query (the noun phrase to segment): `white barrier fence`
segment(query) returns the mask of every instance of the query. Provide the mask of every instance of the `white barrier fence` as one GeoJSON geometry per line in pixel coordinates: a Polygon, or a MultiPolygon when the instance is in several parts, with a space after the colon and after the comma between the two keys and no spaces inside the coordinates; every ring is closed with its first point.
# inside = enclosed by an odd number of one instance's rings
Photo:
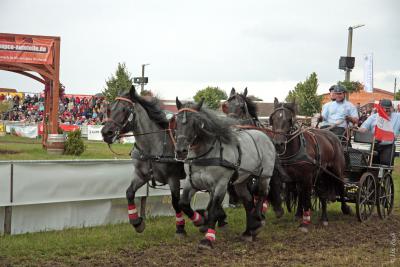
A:
{"type": "MultiPolygon", "coordinates": [[[[15,234],[52,230],[61,230],[65,228],[94,226],[112,223],[127,222],[127,202],[125,198],[125,192],[130,183],[134,168],[131,160],[84,160],[80,161],[24,161],[0,162],[0,226],[0,233],[15,234]]],[[[173,215],[170,193],[168,185],[154,189],[145,185],[136,192],[137,206],[144,202],[146,213],[151,216],[158,215],[173,215]],[[140,199],[148,196],[147,201],[140,199]]],[[[199,194],[194,208],[205,207],[208,198],[207,194],[199,194]]]]}
{"type": "MultiPolygon", "coordinates": [[[[39,130],[40,124],[36,123],[28,123],[8,121],[0,121],[0,124],[4,124],[5,132],[8,133],[15,132],[19,136],[31,138],[37,138],[39,135],[39,130]]],[[[103,125],[80,125],[81,134],[83,138],[87,138],[88,140],[99,141],[103,140],[101,132],[103,125]]],[[[133,136],[121,138],[120,143],[134,143],[136,139],[133,136]]]]}

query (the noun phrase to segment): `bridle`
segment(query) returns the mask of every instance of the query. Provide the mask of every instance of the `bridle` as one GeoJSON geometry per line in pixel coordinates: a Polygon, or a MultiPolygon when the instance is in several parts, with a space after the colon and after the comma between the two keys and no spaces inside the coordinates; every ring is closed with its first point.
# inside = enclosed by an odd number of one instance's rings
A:
{"type": "Polygon", "coordinates": [[[135,117],[134,112],[135,103],[131,100],[127,98],[123,97],[116,97],[115,100],[124,101],[129,103],[130,104],[129,111],[130,113],[128,119],[122,124],[116,121],[111,118],[108,118],[104,121],[106,122],[110,122],[116,125],[117,126],[117,130],[114,132],[116,133],[115,136],[112,141],[114,142],[121,137],[120,135],[120,131],[122,131],[127,125],[133,121],[134,117],[135,117]]]}
{"type": "MultiPolygon", "coordinates": [[[[252,119],[250,114],[248,108],[247,104],[245,100],[245,97],[240,94],[237,94],[236,92],[236,94],[228,98],[223,105],[225,105],[225,108],[227,108],[227,103],[236,97],[237,97],[243,101],[239,101],[240,104],[239,109],[243,111],[245,118],[247,118],[252,119]]],[[[234,113],[228,113],[228,111],[227,110],[226,114],[231,117],[240,117],[238,114],[234,113]]]]}
{"type": "MultiPolygon", "coordinates": [[[[124,97],[116,97],[115,100],[124,101],[129,103],[130,105],[129,111],[130,113],[128,119],[122,124],[110,118],[106,118],[105,122],[109,122],[113,123],[117,126],[117,130],[115,131],[115,135],[112,141],[113,144],[116,140],[117,140],[123,137],[138,136],[168,132],[172,142],[175,148],[176,142],[172,133],[171,125],[170,123],[168,129],[164,129],[156,131],[149,132],[143,133],[129,134],[120,134],[120,130],[121,131],[130,123],[132,123],[135,116],[134,109],[136,103],[131,100],[131,99],[124,97]]],[[[112,150],[111,145],[112,144],[108,144],[109,149],[115,154],[118,155],[125,155],[123,154],[119,154],[112,150]]]]}
{"type": "MultiPolygon", "coordinates": [[[[296,127],[295,123],[294,122],[293,117],[295,114],[293,110],[289,108],[283,106],[283,103],[281,106],[277,108],[271,113],[270,118],[270,125],[273,126],[272,119],[273,116],[279,111],[286,111],[286,110],[290,111],[292,115],[290,119],[291,123],[291,126],[287,132],[282,130],[272,130],[273,135],[273,139],[274,139],[276,135],[280,135],[284,137],[285,139],[283,152],[279,153],[278,152],[278,156],[282,156],[286,153],[287,145],[288,144],[292,141],[298,136],[305,131],[300,129],[302,128],[300,127],[296,127]]],[[[282,112],[283,116],[282,120],[286,120],[285,112],[282,112]]]]}
{"type": "MultiPolygon", "coordinates": [[[[187,121],[187,112],[194,113],[198,113],[198,111],[194,109],[190,108],[182,108],[178,110],[177,115],[181,113],[183,113],[183,117],[182,122],[184,125],[187,121]]],[[[192,149],[196,149],[198,145],[194,145],[194,141],[195,142],[197,138],[197,134],[195,134],[193,139],[188,145],[188,151],[190,151],[192,149]]],[[[186,161],[187,158],[183,159],[178,159],[176,151],[175,152],[175,159],[178,161],[182,161],[182,162],[186,161]]],[[[187,137],[182,135],[178,135],[180,136],[176,136],[176,140],[183,137],[187,139],[187,137]]],[[[205,125],[200,126],[203,128],[204,126],[205,125]]]]}

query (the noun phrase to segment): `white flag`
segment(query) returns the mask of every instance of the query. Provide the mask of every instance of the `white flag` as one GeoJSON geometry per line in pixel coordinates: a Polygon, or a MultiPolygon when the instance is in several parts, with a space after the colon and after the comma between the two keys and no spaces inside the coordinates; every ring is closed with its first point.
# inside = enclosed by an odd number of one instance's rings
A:
{"type": "Polygon", "coordinates": [[[364,90],[367,92],[372,93],[373,91],[373,54],[371,53],[364,55],[364,90]]]}

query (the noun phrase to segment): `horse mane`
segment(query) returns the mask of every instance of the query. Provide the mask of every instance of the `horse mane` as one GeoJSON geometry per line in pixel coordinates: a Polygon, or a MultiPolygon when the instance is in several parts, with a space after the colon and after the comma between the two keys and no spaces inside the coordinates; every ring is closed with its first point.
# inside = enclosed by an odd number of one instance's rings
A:
{"type": "MultiPolygon", "coordinates": [[[[169,122],[160,106],[160,101],[157,97],[153,97],[149,100],[145,99],[144,97],[140,96],[136,93],[131,97],[133,101],[134,102],[139,103],[146,111],[151,120],[158,124],[161,128],[166,129],[169,127],[169,122]]],[[[129,91],[127,94],[128,94],[129,97],[129,91]]]]}
{"type": "Polygon", "coordinates": [[[252,118],[258,120],[258,118],[257,111],[258,111],[256,103],[254,101],[247,97],[242,94],[239,94],[242,96],[246,103],[248,111],[252,118]]]}
{"type": "MultiPolygon", "coordinates": [[[[203,124],[205,126],[196,128],[198,134],[198,138],[207,140],[211,137],[219,137],[223,143],[235,143],[236,139],[234,135],[232,126],[237,125],[238,122],[236,120],[229,118],[220,116],[220,113],[203,106],[198,113],[195,112],[191,113],[195,120],[195,124],[199,125],[203,124]]],[[[188,102],[183,106],[187,108],[192,108],[196,107],[196,104],[192,102],[188,102]]]]}

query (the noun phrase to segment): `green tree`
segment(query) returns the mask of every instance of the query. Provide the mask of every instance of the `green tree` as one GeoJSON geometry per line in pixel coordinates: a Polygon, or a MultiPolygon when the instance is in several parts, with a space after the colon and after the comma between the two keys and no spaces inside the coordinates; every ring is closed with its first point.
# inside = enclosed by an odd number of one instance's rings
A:
{"type": "Polygon", "coordinates": [[[106,81],[106,86],[103,90],[102,93],[107,100],[111,102],[113,101],[118,94],[120,90],[129,90],[131,87],[133,83],[133,79],[127,69],[125,63],[118,63],[118,66],[116,71],[114,75],[110,75],[112,76],[107,80],[106,81]]]}
{"type": "Polygon", "coordinates": [[[322,96],[317,95],[318,84],[318,80],[317,75],[314,71],[304,82],[300,82],[295,86],[294,90],[289,91],[288,96],[285,98],[286,102],[296,102],[298,106],[298,111],[299,115],[311,116],[315,113],[320,112],[321,106],[322,96]]]}
{"type": "Polygon", "coordinates": [[[397,91],[394,97],[394,100],[400,100],[400,91],[397,91]]]}
{"type": "Polygon", "coordinates": [[[220,100],[224,100],[228,98],[226,92],[217,87],[211,87],[209,86],[206,88],[198,91],[194,97],[193,98],[195,102],[200,102],[201,98],[205,98],[205,102],[209,108],[213,109],[215,110],[219,108],[220,104],[220,100]]]}
{"type": "Polygon", "coordinates": [[[362,89],[363,89],[363,85],[358,81],[338,81],[338,83],[337,84],[342,86],[345,87],[347,92],[349,93],[358,92],[362,89]]]}

